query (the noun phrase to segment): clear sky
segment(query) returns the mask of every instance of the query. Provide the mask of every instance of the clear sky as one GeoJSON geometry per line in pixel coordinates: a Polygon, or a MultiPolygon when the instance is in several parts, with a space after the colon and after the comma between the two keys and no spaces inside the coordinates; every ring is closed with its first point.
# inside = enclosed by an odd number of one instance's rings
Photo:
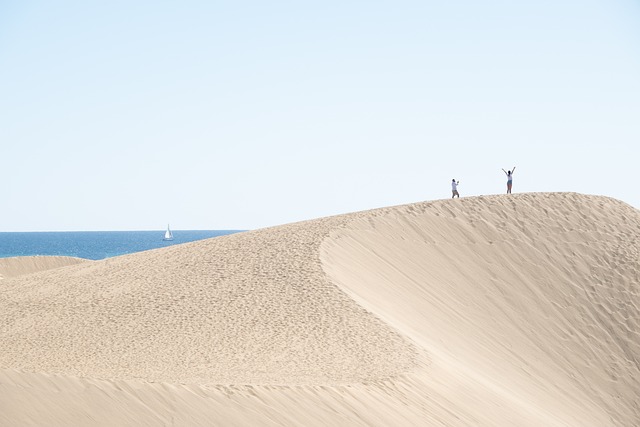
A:
{"type": "Polygon", "coordinates": [[[173,229],[252,229],[360,210],[450,197],[451,178],[459,179],[461,197],[503,193],[507,184],[502,170],[516,166],[513,192],[570,191],[615,197],[640,209],[640,2],[636,0],[444,1],[138,1],[0,1],[0,231],[125,230],[163,229],[170,222],[173,229]]]}

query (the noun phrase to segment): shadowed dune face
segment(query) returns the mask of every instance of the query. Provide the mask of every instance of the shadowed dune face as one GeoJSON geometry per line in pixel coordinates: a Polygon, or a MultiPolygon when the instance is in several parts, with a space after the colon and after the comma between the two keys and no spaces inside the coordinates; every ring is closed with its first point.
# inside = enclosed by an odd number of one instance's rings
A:
{"type": "Polygon", "coordinates": [[[508,395],[512,405],[533,406],[554,416],[597,425],[636,425],[640,420],[640,283],[638,279],[639,260],[640,212],[614,199],[573,194],[523,194],[510,197],[494,196],[419,204],[376,211],[333,232],[323,244],[321,256],[326,273],[359,303],[402,332],[430,354],[434,364],[448,370],[452,377],[472,379],[485,385],[494,394],[508,395]]]}
{"type": "Polygon", "coordinates": [[[3,281],[0,297],[0,366],[28,371],[107,379],[130,379],[205,384],[327,384],[361,382],[391,377],[405,371],[414,365],[415,351],[409,342],[370,313],[364,310],[325,277],[318,256],[319,245],[329,231],[344,222],[346,218],[334,218],[232,235],[84,264],[73,267],[3,281]]]}

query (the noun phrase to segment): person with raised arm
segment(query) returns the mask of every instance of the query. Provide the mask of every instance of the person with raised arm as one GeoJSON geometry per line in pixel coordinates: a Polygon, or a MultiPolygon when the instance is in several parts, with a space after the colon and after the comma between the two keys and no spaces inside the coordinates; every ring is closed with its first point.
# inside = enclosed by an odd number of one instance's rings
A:
{"type": "Polygon", "coordinates": [[[457,195],[458,199],[460,196],[457,190],[457,185],[458,187],[459,182],[454,179],[452,181],[452,198],[456,197],[457,195]]]}
{"type": "Polygon", "coordinates": [[[512,190],[512,188],[513,174],[515,170],[515,166],[509,171],[505,171],[507,170],[502,169],[505,174],[506,174],[507,178],[507,194],[511,194],[512,190]]]}

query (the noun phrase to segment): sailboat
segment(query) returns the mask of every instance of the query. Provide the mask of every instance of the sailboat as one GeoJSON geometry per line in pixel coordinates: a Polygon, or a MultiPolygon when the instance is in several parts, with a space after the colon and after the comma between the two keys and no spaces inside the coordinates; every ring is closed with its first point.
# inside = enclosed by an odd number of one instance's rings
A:
{"type": "Polygon", "coordinates": [[[163,240],[164,241],[169,241],[174,240],[174,238],[170,228],[168,224],[163,240]]]}

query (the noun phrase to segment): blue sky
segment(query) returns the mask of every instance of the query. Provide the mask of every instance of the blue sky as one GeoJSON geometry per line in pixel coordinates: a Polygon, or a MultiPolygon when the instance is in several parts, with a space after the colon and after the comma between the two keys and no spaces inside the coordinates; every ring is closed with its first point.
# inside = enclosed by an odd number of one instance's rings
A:
{"type": "Polygon", "coordinates": [[[2,193],[0,231],[163,229],[169,221],[174,229],[251,229],[366,209],[450,197],[450,180],[459,179],[461,197],[504,193],[506,185],[501,169],[516,166],[514,192],[571,191],[615,197],[639,208],[640,156],[640,1],[439,1],[314,2],[196,1],[172,2],[90,2],[0,1],[0,189],[2,193]]]}

